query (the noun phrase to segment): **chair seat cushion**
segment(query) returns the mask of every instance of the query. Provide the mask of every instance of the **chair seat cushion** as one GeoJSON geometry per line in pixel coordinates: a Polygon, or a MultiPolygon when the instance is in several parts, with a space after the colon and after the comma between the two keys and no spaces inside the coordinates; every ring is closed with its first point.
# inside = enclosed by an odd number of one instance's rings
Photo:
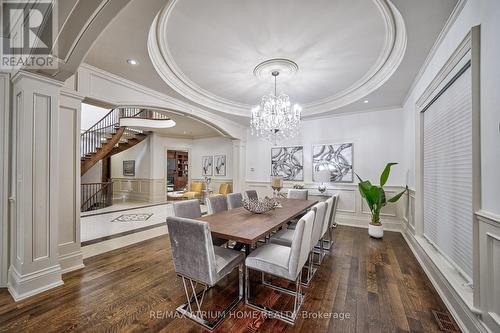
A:
{"type": "Polygon", "coordinates": [[[248,255],[245,261],[246,266],[251,269],[255,269],[261,271],[280,277],[291,280],[296,279],[290,276],[288,264],[289,264],[289,258],[291,249],[289,247],[276,244],[266,244],[256,249],[248,255]]]}
{"type": "Polygon", "coordinates": [[[295,231],[296,230],[290,229],[283,229],[278,232],[269,239],[269,242],[275,244],[286,246],[290,247],[292,242],[295,231]]]}
{"type": "Polygon", "coordinates": [[[231,272],[234,268],[240,264],[244,263],[244,253],[230,249],[219,247],[214,247],[216,263],[217,276],[217,280],[219,280],[231,272]]]}

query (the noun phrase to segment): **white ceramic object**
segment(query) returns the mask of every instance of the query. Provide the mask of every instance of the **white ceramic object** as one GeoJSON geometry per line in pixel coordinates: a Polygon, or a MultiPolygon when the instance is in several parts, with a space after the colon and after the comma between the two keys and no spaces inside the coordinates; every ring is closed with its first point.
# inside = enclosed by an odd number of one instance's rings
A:
{"type": "Polygon", "coordinates": [[[371,237],[376,238],[382,238],[383,236],[383,226],[381,225],[375,225],[369,224],[368,232],[371,237]]]}

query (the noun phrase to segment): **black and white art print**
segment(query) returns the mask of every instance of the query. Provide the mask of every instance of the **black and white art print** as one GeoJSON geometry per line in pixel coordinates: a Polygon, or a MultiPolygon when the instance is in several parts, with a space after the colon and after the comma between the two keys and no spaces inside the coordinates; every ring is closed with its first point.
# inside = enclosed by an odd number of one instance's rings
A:
{"type": "Polygon", "coordinates": [[[226,176],[226,155],[215,155],[214,158],[214,175],[217,176],[226,176]]]}
{"type": "Polygon", "coordinates": [[[202,159],[202,176],[212,176],[213,174],[213,156],[203,156],[202,159]]]}
{"type": "Polygon", "coordinates": [[[295,146],[293,147],[275,147],[271,149],[271,175],[283,177],[284,180],[293,181],[303,181],[304,177],[303,164],[303,146],[295,146]]]}
{"type": "Polygon", "coordinates": [[[313,175],[322,170],[330,170],[330,182],[353,182],[353,143],[344,143],[342,144],[314,145],[313,148],[313,175]]]}

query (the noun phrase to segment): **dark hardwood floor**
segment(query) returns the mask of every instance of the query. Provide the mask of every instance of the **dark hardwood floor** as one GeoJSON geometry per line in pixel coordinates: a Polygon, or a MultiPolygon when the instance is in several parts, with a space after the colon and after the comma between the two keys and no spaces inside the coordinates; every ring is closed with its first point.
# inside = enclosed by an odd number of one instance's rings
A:
{"type": "MultiPolygon", "coordinates": [[[[293,327],[275,319],[267,318],[249,309],[241,302],[226,320],[217,328],[218,332],[269,332],[273,331],[302,332],[440,332],[431,310],[448,312],[442,302],[400,234],[387,231],[383,240],[369,239],[366,230],[339,226],[335,234],[335,246],[318,271],[309,288],[305,288],[306,296],[302,311],[307,311],[309,318],[299,317],[293,327]]],[[[163,236],[85,260],[85,269],[64,275],[64,285],[23,301],[15,303],[5,289],[0,290],[0,332],[177,332],[203,332],[201,328],[187,319],[174,316],[176,307],[185,301],[182,283],[173,270],[168,236],[163,236]]],[[[278,309],[288,310],[292,307],[292,298],[258,285],[258,278],[254,275],[252,284],[256,302],[261,302],[278,309]]],[[[237,281],[235,273],[225,279],[220,287],[213,288],[209,293],[207,306],[217,309],[231,301],[236,292],[237,281]]]]}

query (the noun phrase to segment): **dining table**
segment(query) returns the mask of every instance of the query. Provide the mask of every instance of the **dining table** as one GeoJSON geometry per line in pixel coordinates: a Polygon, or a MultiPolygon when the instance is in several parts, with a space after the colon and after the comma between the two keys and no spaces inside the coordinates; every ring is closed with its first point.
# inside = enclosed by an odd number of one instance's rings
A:
{"type": "Polygon", "coordinates": [[[319,201],[313,200],[293,199],[279,198],[279,206],[266,213],[258,214],[248,211],[242,207],[209,215],[203,216],[197,219],[208,223],[211,231],[212,236],[241,243],[245,245],[245,253],[248,255],[252,246],[256,244],[258,241],[286,224],[290,221],[298,217],[309,209],[319,201]]]}

